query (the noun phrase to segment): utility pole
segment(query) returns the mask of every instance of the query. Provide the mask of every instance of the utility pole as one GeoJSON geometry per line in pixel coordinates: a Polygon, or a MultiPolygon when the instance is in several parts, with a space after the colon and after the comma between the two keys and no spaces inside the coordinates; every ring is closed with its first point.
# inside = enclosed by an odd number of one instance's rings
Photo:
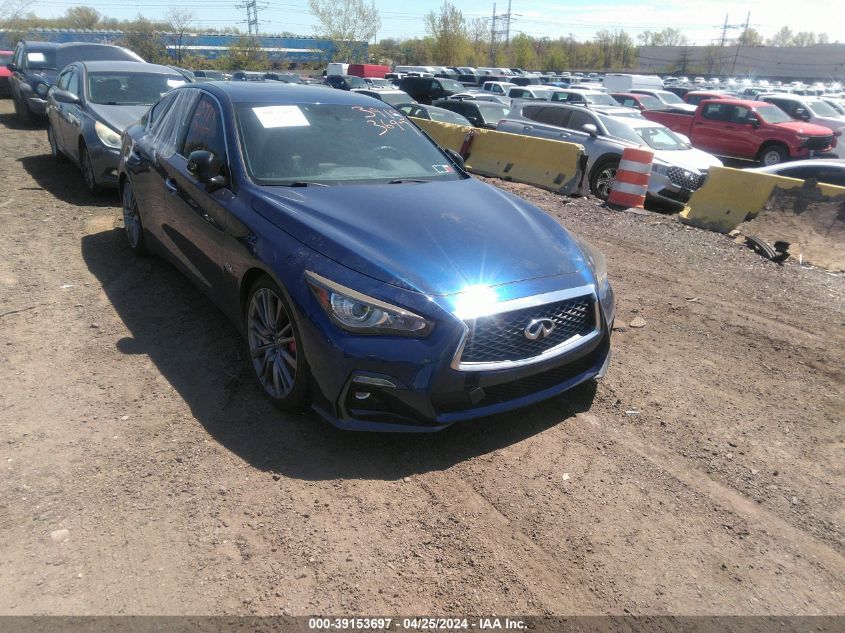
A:
{"type": "Polygon", "coordinates": [[[511,12],[511,0],[508,0],[508,13],[496,15],[496,4],[493,5],[493,10],[491,36],[491,66],[495,67],[496,63],[497,41],[505,40],[506,48],[509,47],[511,12]],[[500,24],[504,21],[504,25],[500,24]]]}
{"type": "Polygon", "coordinates": [[[506,18],[506,48],[510,49],[509,48],[510,42],[510,36],[511,14],[511,0],[508,0],[508,12],[506,18]]]}
{"type": "Polygon", "coordinates": [[[496,50],[496,39],[497,31],[496,24],[497,20],[496,9],[496,4],[494,1],[493,7],[493,11],[491,27],[491,35],[490,58],[490,65],[491,67],[495,66],[496,50]]]}
{"type": "Polygon", "coordinates": [[[747,35],[750,24],[750,12],[749,10],[742,34],[738,40],[735,55],[732,66],[731,75],[734,75],[739,54],[744,39],[747,35]]]}
{"type": "Polygon", "coordinates": [[[728,24],[729,14],[726,14],[725,21],[722,30],[721,40],[720,43],[720,47],[725,47],[727,28],[728,30],[728,24]]]}
{"type": "Polygon", "coordinates": [[[246,9],[247,14],[247,18],[246,22],[248,30],[248,34],[251,36],[257,36],[259,33],[259,29],[258,10],[267,7],[263,3],[260,7],[257,0],[246,0],[243,4],[236,5],[236,8],[241,9],[246,9]]]}

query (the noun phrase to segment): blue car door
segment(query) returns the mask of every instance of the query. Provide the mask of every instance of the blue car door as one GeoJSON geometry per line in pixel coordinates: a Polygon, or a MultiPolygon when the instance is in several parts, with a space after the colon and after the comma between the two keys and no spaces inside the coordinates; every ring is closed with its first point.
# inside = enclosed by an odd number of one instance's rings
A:
{"type": "Polygon", "coordinates": [[[176,151],[166,158],[159,158],[163,186],[161,231],[177,260],[208,294],[213,297],[219,294],[222,271],[226,205],[234,197],[228,186],[211,190],[206,183],[199,182],[188,170],[188,158],[193,151],[203,150],[212,152],[220,163],[220,174],[229,179],[229,170],[221,107],[215,98],[203,92],[193,109],[189,113],[184,138],[177,143],[176,151]]]}

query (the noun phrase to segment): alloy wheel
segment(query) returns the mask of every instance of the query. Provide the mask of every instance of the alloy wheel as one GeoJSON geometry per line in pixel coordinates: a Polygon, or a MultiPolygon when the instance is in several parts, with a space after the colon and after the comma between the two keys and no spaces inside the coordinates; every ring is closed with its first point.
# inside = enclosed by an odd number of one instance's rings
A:
{"type": "Polygon", "coordinates": [[[599,197],[606,200],[610,195],[612,186],[616,176],[617,168],[615,167],[607,167],[599,173],[596,179],[596,189],[599,197]]]}
{"type": "Polygon", "coordinates": [[[141,235],[141,222],[138,207],[134,197],[128,187],[124,195],[123,206],[123,214],[125,231],[129,244],[132,249],[136,249],[139,247],[141,235]]]}
{"type": "Polygon", "coordinates": [[[279,295],[270,288],[261,287],[252,295],[247,314],[247,336],[250,354],[255,372],[260,382],[268,394],[275,399],[285,398],[293,389],[296,378],[297,366],[297,349],[293,327],[288,313],[279,295]]]}

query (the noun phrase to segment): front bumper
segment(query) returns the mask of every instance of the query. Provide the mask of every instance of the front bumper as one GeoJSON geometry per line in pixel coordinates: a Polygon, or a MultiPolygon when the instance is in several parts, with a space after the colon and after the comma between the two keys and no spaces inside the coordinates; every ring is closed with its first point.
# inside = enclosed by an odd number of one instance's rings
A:
{"type": "Polygon", "coordinates": [[[31,96],[26,98],[26,102],[27,106],[32,113],[41,116],[46,116],[46,112],[47,102],[45,99],[38,97],[31,96]]]}
{"type": "Polygon", "coordinates": [[[96,137],[86,139],[86,144],[93,167],[97,182],[97,184],[105,187],[114,188],[118,187],[118,169],[120,158],[120,149],[114,149],[106,146],[96,137]]]}
{"type": "Polygon", "coordinates": [[[658,203],[674,207],[682,207],[687,203],[695,189],[690,188],[679,185],[671,181],[669,177],[663,174],[659,174],[652,171],[650,177],[647,196],[651,200],[658,203]]]}
{"type": "MultiPolygon", "coordinates": [[[[613,310],[597,309],[596,335],[556,356],[528,365],[492,371],[455,370],[453,362],[464,331],[462,323],[450,315],[438,319],[434,331],[425,339],[353,336],[335,327],[317,304],[309,301],[306,307],[307,317],[299,322],[312,374],[315,411],[333,425],[346,430],[396,432],[428,432],[439,431],[457,422],[506,412],[548,399],[589,380],[602,377],[606,371],[610,353],[610,335],[613,310]]],[[[534,289],[539,294],[554,288],[550,286],[534,289]]],[[[584,277],[571,280],[583,285],[584,277]]]]}

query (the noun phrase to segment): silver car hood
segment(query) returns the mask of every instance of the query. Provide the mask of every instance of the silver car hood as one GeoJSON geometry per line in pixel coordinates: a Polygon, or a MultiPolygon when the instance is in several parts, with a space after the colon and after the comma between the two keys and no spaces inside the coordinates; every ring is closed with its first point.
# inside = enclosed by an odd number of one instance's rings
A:
{"type": "Polygon", "coordinates": [[[686,150],[654,150],[655,160],[666,163],[670,165],[680,166],[689,170],[697,170],[702,172],[706,172],[712,167],[719,166],[723,166],[722,161],[716,157],[706,152],[693,148],[686,150]]]}

